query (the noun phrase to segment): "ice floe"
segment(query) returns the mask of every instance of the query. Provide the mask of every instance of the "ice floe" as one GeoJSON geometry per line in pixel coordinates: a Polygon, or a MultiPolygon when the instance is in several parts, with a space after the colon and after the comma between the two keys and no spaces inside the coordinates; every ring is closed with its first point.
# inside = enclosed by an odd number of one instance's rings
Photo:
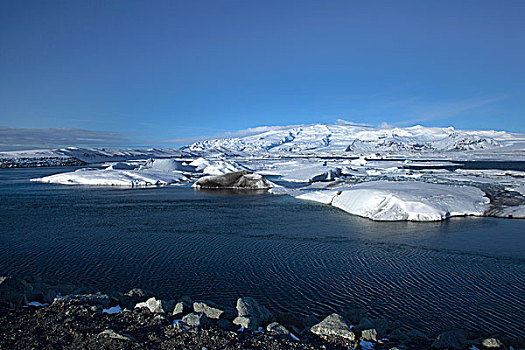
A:
{"type": "Polygon", "coordinates": [[[250,170],[245,167],[240,165],[234,161],[224,160],[212,160],[201,158],[197,158],[199,159],[193,160],[188,165],[194,167],[194,171],[209,175],[223,175],[228,173],[235,172],[243,170],[250,170]]]}
{"type": "Polygon", "coordinates": [[[188,180],[182,172],[174,171],[169,172],[155,169],[129,170],[104,169],[88,168],[83,168],[75,171],[57,174],[30,180],[39,182],[69,185],[88,185],[111,186],[143,187],[152,186],[158,186],[172,184],[188,180]]]}
{"type": "Polygon", "coordinates": [[[379,221],[438,221],[452,216],[481,215],[487,210],[490,201],[480,189],[469,186],[457,186],[411,181],[371,181],[335,190],[306,191],[296,196],[296,198],[316,201],[325,204],[330,204],[349,213],[379,221]]]}

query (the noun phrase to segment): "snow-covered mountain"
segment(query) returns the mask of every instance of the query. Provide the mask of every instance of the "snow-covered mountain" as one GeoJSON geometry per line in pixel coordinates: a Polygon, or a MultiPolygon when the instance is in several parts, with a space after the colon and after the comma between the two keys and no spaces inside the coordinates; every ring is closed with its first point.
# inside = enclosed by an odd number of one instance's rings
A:
{"type": "Polygon", "coordinates": [[[504,153],[507,159],[525,159],[525,135],[500,131],[470,130],[456,130],[452,127],[445,128],[417,126],[405,127],[382,126],[377,127],[340,121],[335,124],[323,124],[259,127],[233,133],[245,136],[212,139],[198,142],[176,149],[119,149],[70,147],[52,150],[44,150],[0,152],[0,167],[24,167],[70,165],[77,165],[151,158],[194,158],[198,157],[219,158],[270,156],[274,157],[287,156],[367,156],[396,156],[415,157],[432,155],[447,158],[463,158],[467,153],[478,159],[499,159],[504,153]]]}
{"type": "Polygon", "coordinates": [[[376,127],[346,123],[340,123],[331,125],[319,124],[284,127],[271,127],[265,128],[260,133],[252,134],[248,136],[200,141],[182,148],[182,150],[193,152],[228,151],[249,154],[319,154],[350,155],[375,153],[396,154],[472,151],[501,148],[520,141],[525,141],[525,135],[498,131],[456,130],[452,127],[445,128],[416,126],[403,128],[399,127],[376,127]]]}
{"type": "Polygon", "coordinates": [[[184,152],[177,149],[161,149],[157,148],[145,149],[124,149],[90,148],[67,147],[68,148],[54,149],[28,150],[20,151],[0,152],[0,167],[39,167],[89,164],[116,161],[155,158],[170,158],[187,156],[184,152]]]}

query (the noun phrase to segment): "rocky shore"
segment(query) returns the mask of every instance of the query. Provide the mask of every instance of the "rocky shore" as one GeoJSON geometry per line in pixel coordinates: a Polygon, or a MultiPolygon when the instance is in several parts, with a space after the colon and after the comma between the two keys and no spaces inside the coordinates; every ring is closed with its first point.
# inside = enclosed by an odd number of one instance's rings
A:
{"type": "Polygon", "coordinates": [[[20,278],[12,277],[0,277],[0,349],[200,349],[374,349],[378,350],[427,349],[525,349],[525,339],[509,338],[503,335],[476,333],[460,330],[448,330],[436,335],[427,335],[384,319],[370,319],[363,310],[356,309],[327,315],[324,319],[308,318],[299,318],[291,314],[272,315],[268,309],[252,298],[240,296],[235,305],[222,306],[203,300],[193,300],[188,295],[172,300],[159,299],[149,292],[141,289],[133,289],[125,293],[117,292],[107,295],[71,285],[62,284],[33,277],[20,278]]]}

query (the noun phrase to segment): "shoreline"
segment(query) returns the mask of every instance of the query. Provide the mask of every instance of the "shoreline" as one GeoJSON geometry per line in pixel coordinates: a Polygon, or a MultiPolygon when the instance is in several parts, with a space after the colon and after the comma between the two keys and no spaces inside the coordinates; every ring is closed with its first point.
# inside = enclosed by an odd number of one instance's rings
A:
{"type": "Polygon", "coordinates": [[[250,297],[239,296],[236,305],[225,306],[202,300],[193,300],[188,296],[173,300],[159,299],[149,292],[139,289],[133,289],[125,293],[115,292],[110,295],[92,292],[72,285],[46,281],[33,277],[22,278],[0,277],[0,349],[51,348],[161,349],[166,348],[189,349],[328,349],[460,349],[525,349],[525,339],[481,332],[473,332],[459,329],[445,330],[436,335],[428,335],[387,320],[369,318],[362,309],[350,310],[344,314],[332,314],[323,319],[311,317],[303,318],[271,314],[266,307],[250,297]]]}

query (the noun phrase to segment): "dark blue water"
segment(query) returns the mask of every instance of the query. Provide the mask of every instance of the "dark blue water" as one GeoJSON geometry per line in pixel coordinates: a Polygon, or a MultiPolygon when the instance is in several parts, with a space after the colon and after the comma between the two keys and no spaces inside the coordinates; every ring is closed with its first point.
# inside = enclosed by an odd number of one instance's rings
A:
{"type": "Polygon", "coordinates": [[[502,332],[511,335],[525,335],[525,221],[488,218],[457,218],[435,223],[383,223],[352,216],[332,207],[270,194],[235,194],[228,192],[199,192],[187,187],[136,189],[64,186],[28,182],[31,178],[71,169],[0,169],[0,274],[33,274],[93,287],[103,291],[127,290],[133,287],[147,288],[162,296],[176,298],[183,295],[206,298],[224,304],[232,304],[239,295],[251,295],[276,312],[322,315],[349,307],[364,307],[375,317],[385,317],[428,332],[456,326],[502,332]]]}

